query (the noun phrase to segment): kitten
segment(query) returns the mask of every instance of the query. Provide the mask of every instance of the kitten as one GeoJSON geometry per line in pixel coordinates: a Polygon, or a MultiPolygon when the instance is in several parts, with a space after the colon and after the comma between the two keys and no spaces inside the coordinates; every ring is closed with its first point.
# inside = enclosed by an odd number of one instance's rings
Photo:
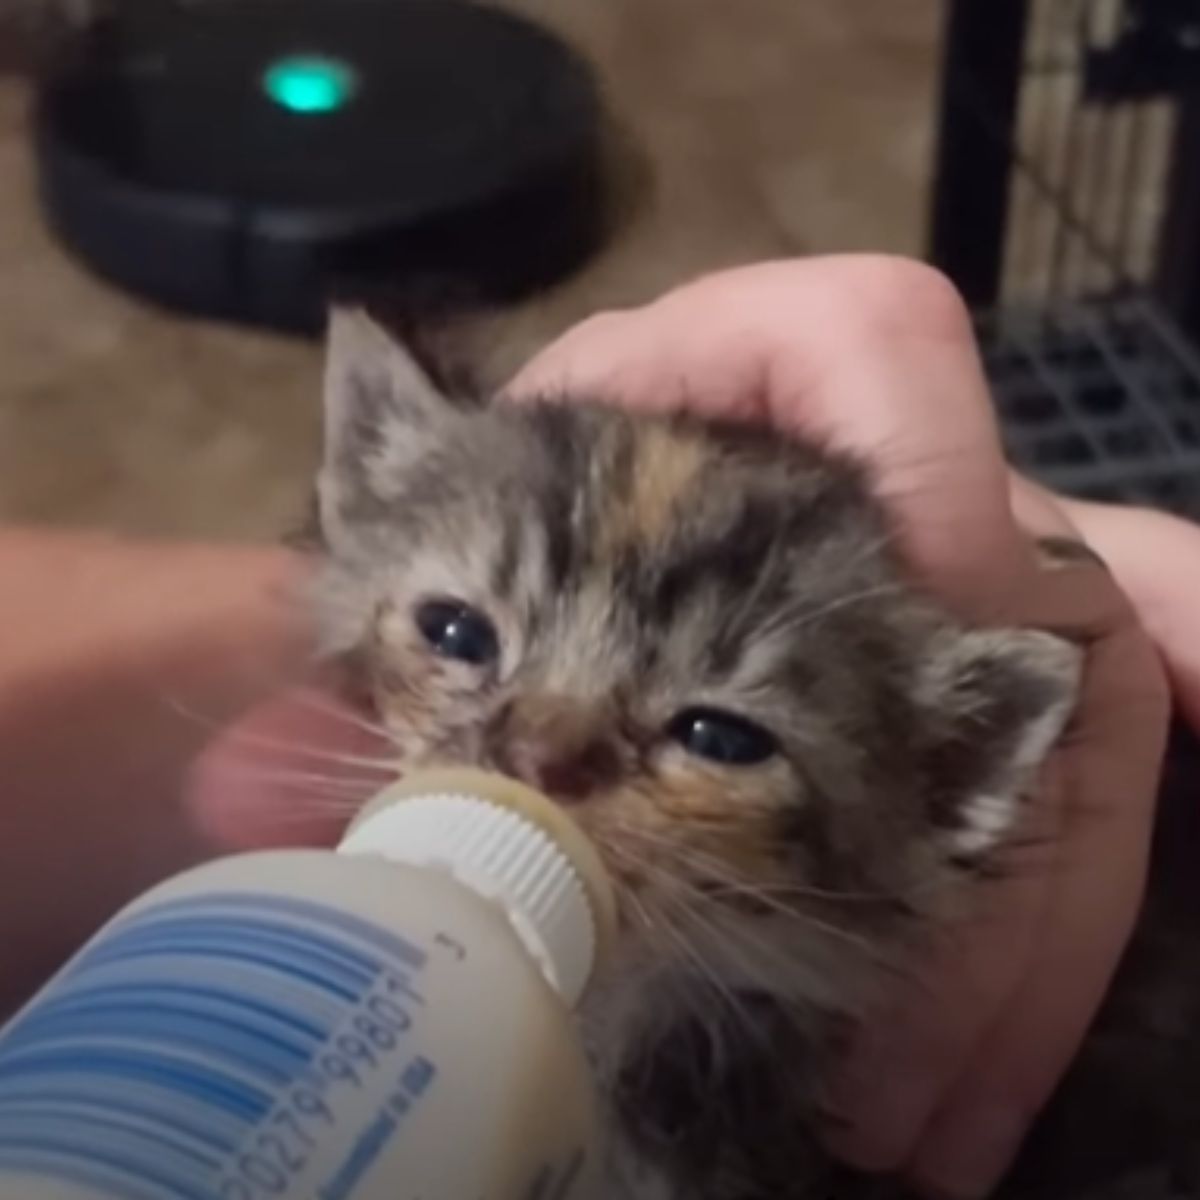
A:
{"type": "Polygon", "coordinates": [[[620,896],[621,948],[580,1018],[611,1121],[611,1196],[647,1200],[843,1200],[853,1185],[817,1149],[825,1081],[844,1034],[882,977],[904,966],[915,944],[953,916],[956,898],[1010,831],[1039,765],[1071,717],[1081,665],[1077,648],[1045,632],[965,629],[909,577],[865,471],[843,455],[756,429],[581,403],[478,403],[446,397],[408,354],[357,311],[334,315],[326,383],[327,433],[317,495],[323,570],[316,608],[327,649],[352,665],[402,764],[474,763],[522,778],[568,807],[604,856],[620,896]]]}

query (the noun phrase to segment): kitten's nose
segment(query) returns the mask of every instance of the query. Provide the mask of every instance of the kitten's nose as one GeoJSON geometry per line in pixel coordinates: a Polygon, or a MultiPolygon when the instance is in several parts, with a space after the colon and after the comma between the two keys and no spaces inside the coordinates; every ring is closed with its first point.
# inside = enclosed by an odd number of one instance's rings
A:
{"type": "Polygon", "coordinates": [[[555,696],[509,703],[494,721],[488,737],[489,755],[500,769],[564,804],[577,803],[616,781],[619,771],[619,755],[613,742],[603,727],[603,717],[595,711],[555,696]]]}

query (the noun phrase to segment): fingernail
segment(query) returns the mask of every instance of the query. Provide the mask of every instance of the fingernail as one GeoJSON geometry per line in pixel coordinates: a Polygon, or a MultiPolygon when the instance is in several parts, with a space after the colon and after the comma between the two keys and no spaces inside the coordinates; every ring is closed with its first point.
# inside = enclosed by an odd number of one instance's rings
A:
{"type": "Polygon", "coordinates": [[[933,1144],[918,1153],[913,1173],[922,1186],[933,1194],[959,1200],[977,1200],[988,1195],[1005,1173],[1020,1146],[1028,1123],[1013,1107],[983,1104],[976,1106],[964,1106],[939,1118],[933,1144]]]}

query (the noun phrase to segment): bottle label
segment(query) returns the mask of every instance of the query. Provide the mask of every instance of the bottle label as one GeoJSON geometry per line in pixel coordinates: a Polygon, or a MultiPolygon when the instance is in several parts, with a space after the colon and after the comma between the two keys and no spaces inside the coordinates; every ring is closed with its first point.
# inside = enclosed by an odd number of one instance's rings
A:
{"type": "Polygon", "coordinates": [[[327,906],[269,894],[229,892],[160,903],[117,922],[85,950],[0,1037],[0,1176],[53,1180],[89,1195],[134,1200],[265,1200],[281,1196],[344,1200],[437,1081],[437,1064],[420,1053],[416,1031],[422,1008],[423,950],[387,930],[327,906]]]}

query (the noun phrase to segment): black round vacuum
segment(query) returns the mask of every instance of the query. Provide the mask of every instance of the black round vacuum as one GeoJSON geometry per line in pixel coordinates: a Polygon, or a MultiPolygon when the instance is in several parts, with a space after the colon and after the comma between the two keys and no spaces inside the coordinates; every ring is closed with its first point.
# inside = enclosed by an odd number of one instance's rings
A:
{"type": "Polygon", "coordinates": [[[114,10],[74,38],[38,87],[34,125],[42,201],[52,228],[69,249],[110,281],[174,309],[301,332],[320,330],[329,292],[424,284],[487,301],[515,296],[553,282],[594,250],[602,231],[598,100],[588,69],[548,32],[505,13],[456,0],[136,0],[114,10]]]}

